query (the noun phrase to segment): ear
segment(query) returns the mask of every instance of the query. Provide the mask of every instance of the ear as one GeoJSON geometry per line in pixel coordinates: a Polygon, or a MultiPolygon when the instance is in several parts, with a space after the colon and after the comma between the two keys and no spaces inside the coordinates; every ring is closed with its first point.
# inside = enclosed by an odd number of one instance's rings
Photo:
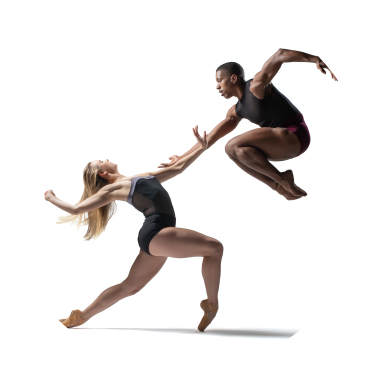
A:
{"type": "Polygon", "coordinates": [[[238,82],[238,78],[234,73],[231,77],[231,82],[234,83],[234,84],[238,82]]]}
{"type": "Polygon", "coordinates": [[[106,179],[108,176],[108,172],[106,171],[99,170],[98,175],[103,178],[106,179]]]}

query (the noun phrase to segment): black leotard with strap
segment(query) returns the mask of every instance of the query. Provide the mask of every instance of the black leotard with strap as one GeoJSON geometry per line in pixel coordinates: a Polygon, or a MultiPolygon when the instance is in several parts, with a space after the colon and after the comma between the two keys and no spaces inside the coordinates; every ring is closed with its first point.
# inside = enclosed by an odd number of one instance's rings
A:
{"type": "Polygon", "coordinates": [[[250,90],[250,83],[253,79],[249,79],[245,84],[243,95],[236,105],[235,110],[238,117],[245,118],[262,127],[281,127],[285,123],[294,117],[300,114],[300,111],[273,85],[270,93],[262,100],[254,96],[250,90]]]}
{"type": "Polygon", "coordinates": [[[146,218],[138,236],[138,242],[141,249],[145,252],[150,255],[149,248],[150,241],[161,229],[168,227],[174,227],[176,224],[175,212],[169,195],[155,176],[151,175],[146,177],[134,177],[131,181],[131,186],[127,201],[138,210],[143,213],[146,218]]]}

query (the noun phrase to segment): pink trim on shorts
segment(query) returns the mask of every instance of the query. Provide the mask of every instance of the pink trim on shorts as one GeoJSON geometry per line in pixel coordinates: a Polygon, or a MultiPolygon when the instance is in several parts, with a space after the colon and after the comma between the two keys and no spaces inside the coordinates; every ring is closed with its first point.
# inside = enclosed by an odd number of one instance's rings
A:
{"type": "Polygon", "coordinates": [[[294,133],[297,137],[300,143],[301,147],[300,151],[297,157],[306,151],[310,144],[311,139],[310,138],[310,134],[307,126],[305,122],[302,114],[299,114],[287,122],[282,125],[281,127],[288,129],[289,131],[294,133]]]}

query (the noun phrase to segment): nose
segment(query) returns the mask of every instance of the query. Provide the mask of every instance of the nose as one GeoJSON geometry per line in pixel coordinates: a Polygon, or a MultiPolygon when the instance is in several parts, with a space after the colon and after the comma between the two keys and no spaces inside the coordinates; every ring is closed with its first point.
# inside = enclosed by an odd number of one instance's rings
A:
{"type": "Polygon", "coordinates": [[[107,162],[109,162],[109,159],[106,159],[107,162]]]}
{"type": "Polygon", "coordinates": [[[221,87],[219,83],[216,84],[216,89],[218,89],[218,91],[221,87]]]}

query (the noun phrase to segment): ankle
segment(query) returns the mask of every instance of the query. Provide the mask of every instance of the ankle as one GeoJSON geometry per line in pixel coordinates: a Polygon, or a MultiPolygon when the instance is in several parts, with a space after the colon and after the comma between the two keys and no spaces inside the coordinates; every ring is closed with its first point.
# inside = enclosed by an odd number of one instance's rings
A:
{"type": "Polygon", "coordinates": [[[269,184],[267,184],[272,190],[277,191],[279,186],[279,185],[276,181],[272,180],[269,184]]]}
{"type": "Polygon", "coordinates": [[[275,174],[273,179],[275,183],[280,184],[282,184],[285,180],[285,179],[282,173],[277,173],[279,174],[275,174]]]}
{"type": "Polygon", "coordinates": [[[91,317],[88,317],[84,312],[83,310],[80,317],[80,319],[82,322],[83,323],[87,322],[91,317]]]}

